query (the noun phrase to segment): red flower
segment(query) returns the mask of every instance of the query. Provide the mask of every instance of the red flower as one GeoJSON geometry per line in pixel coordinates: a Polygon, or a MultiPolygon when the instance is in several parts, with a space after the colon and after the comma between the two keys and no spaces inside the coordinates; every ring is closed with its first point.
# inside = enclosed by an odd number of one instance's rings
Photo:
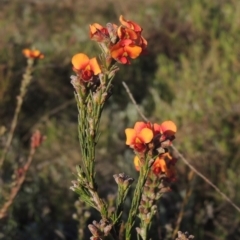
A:
{"type": "Polygon", "coordinates": [[[121,40],[116,44],[110,48],[111,56],[117,61],[123,64],[130,64],[129,58],[130,58],[134,59],[138,57],[142,51],[142,48],[138,46],[137,47],[131,39],[124,39],[122,40],[121,40]]]}
{"type": "Polygon", "coordinates": [[[138,24],[134,22],[129,20],[125,20],[123,16],[121,14],[119,20],[122,25],[135,31],[136,32],[141,32],[142,30],[142,29],[138,24]]]}
{"type": "Polygon", "coordinates": [[[137,40],[138,38],[138,37],[137,33],[133,30],[132,29],[121,26],[119,28],[118,26],[117,33],[118,37],[121,39],[126,39],[137,40]]]}
{"type": "Polygon", "coordinates": [[[143,50],[145,50],[147,46],[147,41],[144,37],[140,36],[138,44],[142,49],[143,50]]]}
{"type": "Polygon", "coordinates": [[[47,137],[43,136],[39,130],[36,130],[33,134],[31,138],[31,148],[38,148],[46,138],[47,137]]]}

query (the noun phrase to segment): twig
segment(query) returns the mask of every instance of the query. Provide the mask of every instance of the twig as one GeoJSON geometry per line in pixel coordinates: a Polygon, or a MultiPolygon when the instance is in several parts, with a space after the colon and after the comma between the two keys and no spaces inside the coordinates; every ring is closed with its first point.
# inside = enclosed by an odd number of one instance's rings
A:
{"type": "Polygon", "coordinates": [[[25,180],[26,176],[26,175],[31,164],[33,159],[33,157],[35,153],[35,148],[33,147],[31,147],[27,161],[24,167],[24,170],[22,174],[18,179],[16,183],[16,186],[13,187],[10,194],[9,198],[4,204],[0,210],[0,219],[4,218],[7,214],[7,212],[9,208],[12,204],[18,193],[21,187],[25,180]]]}
{"type": "MultiPolygon", "coordinates": [[[[184,156],[180,153],[176,147],[172,144],[171,147],[175,152],[180,159],[194,172],[207,183],[212,187],[216,190],[215,191],[219,193],[222,197],[225,200],[231,205],[240,213],[240,208],[225,194],[214,184],[206,177],[195,168],[184,156]]],[[[135,106],[140,116],[146,121],[148,121],[148,120],[141,111],[134,98],[130,90],[124,81],[122,83],[131,100],[135,106]]]]}
{"type": "Polygon", "coordinates": [[[21,81],[20,93],[17,97],[17,105],[15,109],[14,116],[12,120],[10,129],[5,146],[2,153],[0,160],[0,171],[1,173],[1,168],[5,160],[7,154],[11,145],[13,137],[18,120],[19,114],[20,113],[24,97],[27,91],[27,88],[31,80],[32,76],[31,77],[33,63],[34,63],[33,59],[28,59],[28,63],[25,74],[23,76],[22,83],[21,81]]]}
{"type": "Polygon", "coordinates": [[[215,191],[219,193],[222,197],[224,199],[228,202],[240,213],[240,208],[225,194],[214,184],[206,177],[201,173],[193,166],[189,163],[189,162],[178,150],[173,144],[172,146],[172,148],[176,153],[181,160],[193,171],[201,178],[212,187],[216,190],[215,191]]]}
{"type": "Polygon", "coordinates": [[[141,116],[143,120],[147,122],[149,121],[142,112],[138,105],[137,104],[134,97],[133,96],[129,88],[125,82],[122,82],[123,85],[125,89],[128,94],[130,99],[134,105],[137,110],[139,115],[141,116]]]}

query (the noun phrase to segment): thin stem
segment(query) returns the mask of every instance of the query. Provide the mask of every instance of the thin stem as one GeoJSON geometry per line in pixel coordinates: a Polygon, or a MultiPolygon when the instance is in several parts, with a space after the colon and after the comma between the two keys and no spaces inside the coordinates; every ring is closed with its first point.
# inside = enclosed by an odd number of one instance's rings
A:
{"type": "Polygon", "coordinates": [[[187,175],[189,176],[188,179],[189,184],[187,190],[187,191],[184,198],[182,203],[181,206],[176,223],[176,226],[174,230],[172,235],[172,239],[175,239],[178,233],[180,226],[184,213],[184,209],[192,193],[192,187],[194,186],[189,183],[192,181],[192,180],[195,174],[192,170],[191,170],[189,174],[187,175]]]}
{"type": "Polygon", "coordinates": [[[89,193],[91,197],[91,201],[96,209],[99,211],[103,219],[108,219],[108,215],[107,206],[103,199],[98,196],[97,189],[97,185],[95,181],[95,164],[94,166],[95,158],[96,138],[98,137],[98,133],[100,120],[102,111],[104,106],[104,102],[102,103],[100,102],[103,96],[105,90],[100,88],[98,91],[99,96],[98,97],[99,101],[96,100],[93,92],[89,91],[83,103],[77,100],[78,109],[79,113],[78,125],[80,146],[82,155],[82,162],[83,162],[85,177],[84,175],[85,180],[84,181],[87,187],[89,193]]]}
{"type": "Polygon", "coordinates": [[[137,101],[136,103],[135,99],[132,94],[129,88],[125,82],[122,82],[123,85],[130,99],[134,105],[137,110],[139,115],[141,116],[143,120],[147,122],[149,121],[146,117],[142,112],[138,105],[137,106],[137,101]]]}
{"type": "Polygon", "coordinates": [[[25,180],[26,176],[27,173],[32,162],[34,154],[35,154],[35,148],[31,146],[27,161],[24,167],[24,171],[17,181],[15,186],[12,188],[11,193],[8,200],[4,204],[0,210],[0,219],[4,218],[7,214],[7,212],[9,208],[13,203],[18,193],[21,188],[21,187],[25,180]]]}
{"type": "Polygon", "coordinates": [[[14,116],[12,120],[10,129],[5,146],[2,153],[0,160],[0,170],[6,158],[6,157],[12,142],[13,136],[17,125],[19,114],[20,113],[24,97],[27,91],[27,88],[32,78],[31,73],[32,75],[32,67],[34,62],[33,59],[28,59],[28,63],[25,74],[23,75],[23,79],[21,83],[20,92],[20,93],[17,97],[17,105],[15,109],[14,116]]]}
{"type": "Polygon", "coordinates": [[[134,225],[135,220],[137,215],[139,204],[142,196],[143,188],[147,178],[149,170],[149,162],[147,159],[145,163],[141,168],[140,171],[140,175],[135,189],[131,206],[128,219],[126,225],[126,240],[130,240],[131,238],[131,231],[134,225]]]}
{"type": "Polygon", "coordinates": [[[240,208],[225,194],[214,184],[206,177],[201,173],[192,165],[189,162],[178,150],[173,144],[172,146],[172,148],[176,153],[181,160],[194,172],[200,177],[207,183],[212,187],[216,190],[215,191],[219,193],[222,197],[224,199],[231,205],[240,213],[240,208]]]}

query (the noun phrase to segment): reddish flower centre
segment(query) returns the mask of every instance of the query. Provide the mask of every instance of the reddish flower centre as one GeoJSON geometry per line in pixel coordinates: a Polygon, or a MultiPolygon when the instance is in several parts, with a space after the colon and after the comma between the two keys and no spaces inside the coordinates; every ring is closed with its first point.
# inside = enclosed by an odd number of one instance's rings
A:
{"type": "Polygon", "coordinates": [[[92,70],[83,70],[81,74],[82,74],[82,79],[86,81],[88,81],[92,78],[94,74],[92,70]]]}

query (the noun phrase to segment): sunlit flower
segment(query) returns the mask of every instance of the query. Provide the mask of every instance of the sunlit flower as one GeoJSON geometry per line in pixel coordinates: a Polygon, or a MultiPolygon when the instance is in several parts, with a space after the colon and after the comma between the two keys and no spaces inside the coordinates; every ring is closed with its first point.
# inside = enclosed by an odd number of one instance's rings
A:
{"type": "Polygon", "coordinates": [[[105,41],[109,39],[109,34],[107,28],[100,25],[101,24],[96,23],[89,25],[90,31],[90,37],[93,41],[94,40],[98,42],[102,42],[105,41]]]}
{"type": "Polygon", "coordinates": [[[134,165],[136,170],[139,171],[140,171],[141,164],[140,160],[138,156],[135,156],[134,159],[134,165]]]}
{"type": "Polygon", "coordinates": [[[176,161],[176,160],[172,158],[169,154],[170,153],[166,153],[158,156],[154,163],[152,167],[152,170],[156,175],[164,173],[168,178],[173,179],[175,176],[175,170],[174,165],[176,161]]]}
{"type": "Polygon", "coordinates": [[[74,71],[80,75],[83,81],[89,81],[94,77],[92,76],[97,75],[102,72],[96,58],[89,59],[88,56],[82,53],[77,53],[79,54],[74,55],[72,59],[73,69],[74,71]]]}
{"type": "Polygon", "coordinates": [[[170,121],[164,121],[163,123],[159,124],[154,123],[153,128],[154,128],[154,132],[157,133],[163,134],[163,135],[167,137],[172,136],[177,132],[177,128],[174,122],[170,121]]]}
{"type": "Polygon", "coordinates": [[[44,57],[44,56],[39,50],[23,49],[22,54],[23,52],[23,54],[26,58],[39,59],[43,59],[44,57]]]}
{"type": "Polygon", "coordinates": [[[120,40],[116,45],[112,46],[110,50],[112,58],[113,58],[117,61],[123,64],[130,64],[129,58],[130,58],[134,59],[138,57],[142,51],[142,48],[133,44],[135,43],[130,39],[122,39],[124,40],[120,40]]]}
{"type": "Polygon", "coordinates": [[[147,45],[147,43],[146,39],[142,36],[141,37],[141,33],[138,33],[133,30],[129,28],[123,27],[125,26],[119,26],[117,30],[117,34],[119,38],[119,39],[123,40],[124,39],[131,39],[133,44],[142,48],[142,50],[146,49],[147,45]]]}
{"type": "MultiPolygon", "coordinates": [[[[151,168],[151,171],[156,175],[165,174],[167,178],[172,179],[176,178],[175,177],[175,171],[174,164],[176,163],[176,159],[173,159],[170,155],[169,153],[165,153],[158,156],[154,162],[151,168]]],[[[140,160],[138,156],[135,156],[134,159],[134,165],[136,170],[139,171],[140,171],[141,165],[142,165],[140,160]]]]}
{"type": "Polygon", "coordinates": [[[124,18],[121,14],[119,20],[122,25],[131,29],[135,31],[136,32],[141,32],[142,30],[142,28],[136,23],[132,21],[124,19],[124,18]]]}
{"type": "Polygon", "coordinates": [[[125,130],[126,136],[126,145],[128,145],[136,151],[140,152],[144,152],[146,149],[146,144],[150,143],[153,138],[153,133],[152,129],[149,128],[149,124],[147,123],[141,122],[137,122],[134,127],[135,128],[128,128],[125,130]]]}
{"type": "Polygon", "coordinates": [[[118,26],[117,33],[118,37],[121,39],[126,39],[137,40],[138,38],[138,37],[137,33],[133,30],[129,28],[123,27],[125,26],[120,26],[119,28],[118,26]]]}

